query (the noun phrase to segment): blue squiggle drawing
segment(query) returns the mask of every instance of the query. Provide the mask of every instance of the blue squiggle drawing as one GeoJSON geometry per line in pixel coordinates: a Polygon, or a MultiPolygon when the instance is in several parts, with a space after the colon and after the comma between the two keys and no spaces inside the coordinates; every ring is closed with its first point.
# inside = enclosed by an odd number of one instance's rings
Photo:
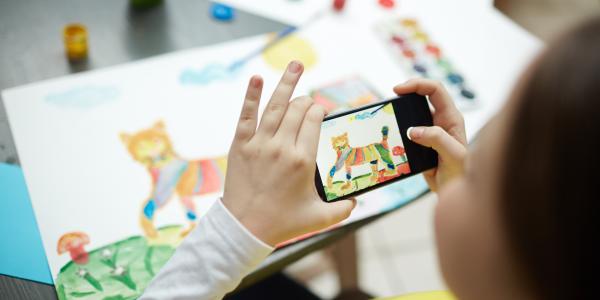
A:
{"type": "Polygon", "coordinates": [[[207,65],[201,69],[190,69],[192,68],[185,69],[181,72],[179,80],[181,84],[186,85],[206,85],[214,81],[229,79],[233,78],[238,72],[240,68],[233,68],[217,63],[212,63],[207,65]]]}
{"type": "Polygon", "coordinates": [[[324,129],[332,127],[336,124],[336,120],[330,120],[323,122],[321,126],[322,129],[324,129]]]}
{"type": "Polygon", "coordinates": [[[116,87],[110,86],[80,86],[65,91],[49,94],[45,97],[45,101],[50,104],[63,108],[85,109],[89,109],[115,101],[119,96],[119,91],[116,87]]]}

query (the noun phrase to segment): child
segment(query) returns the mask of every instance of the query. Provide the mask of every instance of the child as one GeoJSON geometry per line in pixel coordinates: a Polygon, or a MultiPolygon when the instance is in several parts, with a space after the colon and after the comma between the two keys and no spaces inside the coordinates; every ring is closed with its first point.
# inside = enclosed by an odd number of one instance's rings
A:
{"type": "MultiPolygon", "coordinates": [[[[481,132],[472,152],[467,153],[463,119],[445,90],[439,83],[424,79],[412,80],[393,89],[398,94],[417,93],[428,96],[434,108],[434,127],[411,127],[408,134],[412,141],[434,148],[439,154],[439,168],[424,174],[431,188],[439,193],[435,222],[438,254],[443,275],[451,291],[460,299],[596,299],[595,272],[599,266],[597,241],[599,204],[595,187],[600,162],[596,154],[600,137],[600,126],[596,118],[600,113],[600,18],[596,18],[566,36],[535,61],[524,75],[504,108],[481,132]]],[[[349,200],[326,204],[319,199],[313,185],[316,152],[321,121],[326,113],[307,96],[288,101],[302,72],[302,64],[293,61],[281,79],[257,127],[257,109],[263,81],[255,76],[251,80],[229,156],[229,163],[223,198],[214,205],[147,289],[141,299],[218,299],[230,291],[273,250],[273,246],[292,237],[337,223],[348,216],[355,203],[349,200]]]]}

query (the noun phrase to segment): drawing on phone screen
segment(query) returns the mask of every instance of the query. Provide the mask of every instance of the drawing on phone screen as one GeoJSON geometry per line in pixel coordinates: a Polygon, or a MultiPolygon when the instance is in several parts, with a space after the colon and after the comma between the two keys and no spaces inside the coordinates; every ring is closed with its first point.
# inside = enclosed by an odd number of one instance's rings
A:
{"type": "Polygon", "coordinates": [[[411,172],[394,112],[393,105],[386,104],[357,112],[323,122],[317,160],[319,171],[324,187],[327,200],[332,200],[339,197],[386,181],[411,172]]]}

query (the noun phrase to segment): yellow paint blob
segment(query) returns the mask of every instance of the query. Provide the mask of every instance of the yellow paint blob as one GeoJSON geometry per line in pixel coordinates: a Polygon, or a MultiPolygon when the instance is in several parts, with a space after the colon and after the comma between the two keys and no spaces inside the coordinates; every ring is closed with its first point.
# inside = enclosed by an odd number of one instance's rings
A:
{"type": "Polygon", "coordinates": [[[385,113],[393,115],[394,114],[393,105],[385,105],[383,109],[382,109],[385,113]]]}
{"type": "Polygon", "coordinates": [[[293,60],[299,60],[304,64],[304,68],[308,69],[315,65],[317,61],[317,55],[315,51],[308,41],[305,40],[294,35],[289,35],[276,43],[264,51],[262,55],[265,62],[271,67],[280,71],[285,70],[289,62],[293,60]]]}
{"type": "Polygon", "coordinates": [[[378,298],[378,300],[455,300],[456,298],[448,292],[444,291],[435,291],[431,292],[422,292],[410,294],[402,296],[393,297],[387,298],[378,298]]]}

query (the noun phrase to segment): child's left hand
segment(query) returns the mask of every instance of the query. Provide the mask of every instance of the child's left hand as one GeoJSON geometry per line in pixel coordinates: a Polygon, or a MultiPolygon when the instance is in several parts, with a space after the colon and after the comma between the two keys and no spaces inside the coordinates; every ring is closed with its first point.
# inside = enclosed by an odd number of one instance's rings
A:
{"type": "Polygon", "coordinates": [[[355,204],[354,199],[329,203],[323,202],[318,195],[314,184],[317,150],[321,125],[325,112],[321,106],[314,104],[310,97],[300,97],[289,102],[303,69],[302,63],[294,61],[289,64],[270,100],[257,129],[258,108],[264,81],[258,76],[251,77],[234,139],[229,153],[223,203],[240,222],[258,238],[272,246],[303,234],[322,229],[335,224],[348,217],[355,204]]]}

